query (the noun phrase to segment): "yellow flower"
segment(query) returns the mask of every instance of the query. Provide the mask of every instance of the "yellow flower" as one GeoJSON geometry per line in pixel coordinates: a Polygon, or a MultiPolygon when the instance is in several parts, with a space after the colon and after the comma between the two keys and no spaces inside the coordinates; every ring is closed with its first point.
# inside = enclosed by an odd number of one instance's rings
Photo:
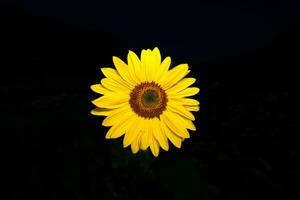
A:
{"type": "Polygon", "coordinates": [[[111,127],[106,135],[107,139],[117,138],[124,135],[123,144],[124,148],[130,145],[133,153],[137,153],[140,149],[145,151],[149,146],[154,156],[158,156],[160,147],[166,151],[169,149],[168,139],[178,148],[181,148],[181,144],[183,140],[190,137],[189,133],[187,129],[195,131],[197,129],[193,123],[195,118],[191,111],[199,111],[199,101],[187,97],[195,95],[199,92],[199,88],[195,87],[189,87],[197,80],[194,78],[184,78],[190,71],[187,64],[181,64],[169,70],[171,62],[171,57],[166,57],[161,63],[161,54],[157,47],[152,50],[142,50],[140,59],[134,52],[129,51],[127,58],[127,64],[117,57],[113,57],[113,62],[116,69],[110,68],[100,68],[106,78],[101,79],[100,84],[91,85],[91,89],[95,92],[104,95],[91,102],[98,107],[91,111],[91,115],[106,116],[102,123],[102,126],[111,127]]]}

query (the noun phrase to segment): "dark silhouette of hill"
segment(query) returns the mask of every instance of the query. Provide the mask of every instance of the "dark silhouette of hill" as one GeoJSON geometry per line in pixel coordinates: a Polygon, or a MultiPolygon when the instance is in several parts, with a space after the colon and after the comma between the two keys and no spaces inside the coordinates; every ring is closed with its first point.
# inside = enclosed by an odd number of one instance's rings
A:
{"type": "Polygon", "coordinates": [[[299,58],[300,52],[299,48],[300,44],[300,23],[292,27],[287,31],[277,35],[270,46],[266,48],[260,49],[254,52],[245,54],[218,59],[208,64],[203,70],[209,73],[208,79],[217,80],[222,82],[229,88],[237,88],[254,91],[279,91],[283,92],[286,91],[295,92],[298,84],[298,80],[296,71],[300,64],[299,58]]]}
{"type": "MultiPolygon", "coordinates": [[[[49,20],[45,18],[28,16],[20,11],[12,9],[8,9],[1,12],[1,29],[3,34],[1,38],[2,47],[5,51],[2,69],[2,77],[1,82],[5,85],[14,81],[23,82],[24,87],[37,89],[40,87],[52,89],[59,88],[64,84],[68,85],[73,81],[73,88],[79,88],[86,84],[86,80],[95,80],[98,70],[99,66],[112,65],[111,55],[126,55],[127,50],[120,40],[117,39],[113,34],[65,24],[49,20]]],[[[217,58],[206,66],[201,66],[197,69],[205,75],[202,77],[213,82],[215,80],[223,82],[229,87],[243,87],[248,89],[289,91],[296,86],[296,74],[294,71],[300,63],[298,59],[299,51],[299,25],[286,32],[279,35],[268,48],[258,50],[252,53],[222,58],[217,58]],[[207,73],[208,77],[204,77],[207,73]]]]}

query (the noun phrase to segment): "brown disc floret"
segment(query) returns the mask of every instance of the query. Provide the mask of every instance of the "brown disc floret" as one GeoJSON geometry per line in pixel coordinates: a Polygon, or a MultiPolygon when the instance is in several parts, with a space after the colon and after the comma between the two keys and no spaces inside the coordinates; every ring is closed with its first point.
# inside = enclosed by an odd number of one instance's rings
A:
{"type": "Polygon", "coordinates": [[[145,82],[138,85],[131,91],[129,103],[134,112],[141,117],[148,118],[150,118],[159,117],[166,108],[167,102],[168,101],[166,93],[160,86],[160,85],[154,82],[145,82]]]}

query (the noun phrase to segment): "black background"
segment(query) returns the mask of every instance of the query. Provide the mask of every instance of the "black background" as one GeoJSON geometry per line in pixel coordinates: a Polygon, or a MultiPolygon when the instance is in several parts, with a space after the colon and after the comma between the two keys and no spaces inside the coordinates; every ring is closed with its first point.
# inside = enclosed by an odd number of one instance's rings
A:
{"type": "Polygon", "coordinates": [[[296,126],[298,122],[298,78],[300,35],[300,4],[295,1],[202,1],[197,3],[190,1],[172,2],[144,1],[126,2],[112,2],[30,1],[1,1],[0,13],[1,47],[1,132],[3,145],[1,193],[8,199],[22,199],[26,197],[42,199],[230,199],[256,199],[263,198],[300,199],[299,182],[300,174],[298,161],[300,154],[296,126]],[[152,48],[159,47],[164,57],[171,55],[174,64],[188,62],[192,71],[191,76],[197,77],[196,85],[202,89],[197,97],[201,102],[201,111],[195,114],[197,130],[183,145],[181,149],[172,148],[167,152],[161,152],[158,158],[152,158],[150,151],[132,155],[129,148],[122,149],[122,139],[104,140],[107,129],[101,126],[101,118],[89,115],[89,111],[95,107],[89,102],[97,96],[88,87],[101,79],[100,66],[112,66],[112,56],[117,56],[125,60],[129,48],[139,54],[142,49],[152,48]]]}

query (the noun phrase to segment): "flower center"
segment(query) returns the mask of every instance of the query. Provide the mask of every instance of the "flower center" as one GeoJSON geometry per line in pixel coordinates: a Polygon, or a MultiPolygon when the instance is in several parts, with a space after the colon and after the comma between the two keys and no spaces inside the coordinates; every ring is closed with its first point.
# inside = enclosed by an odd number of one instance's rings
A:
{"type": "Polygon", "coordinates": [[[146,90],[142,96],[142,101],[144,106],[148,107],[153,106],[159,102],[159,97],[155,90],[149,89],[150,90],[146,90]]]}
{"type": "Polygon", "coordinates": [[[167,96],[164,90],[157,84],[153,82],[147,82],[137,85],[132,91],[131,90],[129,103],[134,112],[138,115],[144,118],[150,118],[159,117],[166,108],[167,100],[167,96]]]}

